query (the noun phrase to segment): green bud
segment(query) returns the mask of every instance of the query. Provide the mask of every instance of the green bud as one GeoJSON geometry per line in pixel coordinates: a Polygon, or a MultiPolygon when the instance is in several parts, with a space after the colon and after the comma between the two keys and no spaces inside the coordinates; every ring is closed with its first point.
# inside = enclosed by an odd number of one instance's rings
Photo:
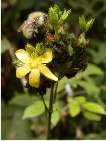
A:
{"type": "Polygon", "coordinates": [[[36,49],[34,48],[35,47],[30,44],[26,44],[25,48],[27,52],[31,55],[32,53],[36,53],[36,49]]]}
{"type": "Polygon", "coordinates": [[[45,51],[45,47],[44,49],[43,43],[38,43],[36,46],[36,53],[39,55],[43,54],[45,51]]]}

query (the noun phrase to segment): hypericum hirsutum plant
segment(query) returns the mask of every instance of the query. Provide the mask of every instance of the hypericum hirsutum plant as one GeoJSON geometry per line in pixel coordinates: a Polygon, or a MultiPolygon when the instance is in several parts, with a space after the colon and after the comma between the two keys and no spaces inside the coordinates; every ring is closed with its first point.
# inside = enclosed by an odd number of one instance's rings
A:
{"type": "MultiPolygon", "coordinates": [[[[86,37],[86,33],[91,27],[93,25],[94,19],[91,19],[87,21],[85,20],[84,16],[79,17],[79,23],[80,29],[81,31],[79,35],[75,35],[74,33],[69,33],[69,31],[65,28],[66,26],[68,17],[71,15],[71,10],[67,10],[61,11],[57,4],[53,6],[55,7],[50,7],[48,13],[48,14],[41,12],[35,12],[31,13],[21,26],[19,27],[18,31],[22,33],[27,40],[27,42],[25,46],[25,49],[21,49],[17,50],[15,54],[16,56],[16,62],[17,67],[16,72],[16,76],[17,78],[21,78],[25,76],[27,80],[27,86],[38,91],[42,91],[42,93],[45,93],[46,88],[51,88],[49,104],[44,100],[43,96],[42,94],[42,99],[45,108],[48,113],[48,124],[47,139],[50,139],[51,135],[50,133],[51,125],[51,116],[53,112],[53,104],[55,103],[56,99],[56,92],[58,84],[58,82],[61,78],[65,76],[69,78],[74,77],[80,70],[84,70],[86,66],[87,62],[87,57],[86,50],[89,45],[89,41],[86,37]]],[[[24,118],[27,118],[26,114],[24,114],[24,118]]],[[[30,108],[31,111],[35,110],[30,108]]],[[[27,112],[26,110],[25,113],[27,112]]]]}

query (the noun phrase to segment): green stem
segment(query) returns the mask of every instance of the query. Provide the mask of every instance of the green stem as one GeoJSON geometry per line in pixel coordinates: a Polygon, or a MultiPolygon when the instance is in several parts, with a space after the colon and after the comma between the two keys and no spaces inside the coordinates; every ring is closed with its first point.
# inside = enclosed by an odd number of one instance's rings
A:
{"type": "Polygon", "coordinates": [[[46,111],[48,112],[49,111],[44,99],[45,98],[41,95],[42,100],[46,111]]]}
{"type": "Polygon", "coordinates": [[[54,85],[52,81],[51,86],[51,90],[50,97],[49,106],[48,119],[48,124],[47,137],[48,141],[51,137],[51,130],[50,132],[51,128],[51,117],[53,110],[53,93],[54,85]]]}
{"type": "Polygon", "coordinates": [[[54,96],[53,103],[55,103],[57,94],[58,82],[56,82],[55,87],[54,96]]]}

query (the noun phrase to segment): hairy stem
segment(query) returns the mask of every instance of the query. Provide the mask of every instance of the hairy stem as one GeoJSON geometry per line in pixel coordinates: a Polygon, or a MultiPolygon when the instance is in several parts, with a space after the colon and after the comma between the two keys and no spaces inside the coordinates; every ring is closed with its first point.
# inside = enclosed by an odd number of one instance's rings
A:
{"type": "Polygon", "coordinates": [[[53,110],[53,93],[54,85],[52,81],[51,86],[51,91],[50,96],[49,105],[48,118],[48,124],[47,137],[48,141],[51,137],[51,117],[53,110]]]}

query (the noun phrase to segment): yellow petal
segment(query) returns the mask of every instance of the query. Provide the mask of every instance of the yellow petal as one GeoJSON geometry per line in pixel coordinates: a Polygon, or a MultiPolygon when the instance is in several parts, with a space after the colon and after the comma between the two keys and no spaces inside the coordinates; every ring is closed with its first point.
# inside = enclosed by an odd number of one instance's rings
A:
{"type": "Polygon", "coordinates": [[[40,71],[43,75],[52,80],[57,81],[58,81],[58,79],[50,70],[47,66],[42,64],[42,65],[39,66],[40,71]]]}
{"type": "Polygon", "coordinates": [[[31,73],[29,75],[29,82],[30,86],[37,88],[39,88],[40,82],[40,71],[37,69],[32,69],[31,73]]]}
{"type": "Polygon", "coordinates": [[[26,74],[30,72],[30,68],[27,66],[21,66],[23,67],[18,67],[16,71],[16,76],[17,78],[21,78],[25,76],[26,74]]]}
{"type": "Polygon", "coordinates": [[[17,50],[15,54],[18,59],[24,63],[28,63],[30,61],[30,57],[28,53],[28,51],[27,53],[24,49],[21,49],[17,50]]]}
{"type": "Polygon", "coordinates": [[[39,58],[38,58],[41,63],[47,63],[51,62],[53,57],[52,52],[52,50],[50,48],[48,51],[43,54],[44,55],[39,56],[39,58]]]}

